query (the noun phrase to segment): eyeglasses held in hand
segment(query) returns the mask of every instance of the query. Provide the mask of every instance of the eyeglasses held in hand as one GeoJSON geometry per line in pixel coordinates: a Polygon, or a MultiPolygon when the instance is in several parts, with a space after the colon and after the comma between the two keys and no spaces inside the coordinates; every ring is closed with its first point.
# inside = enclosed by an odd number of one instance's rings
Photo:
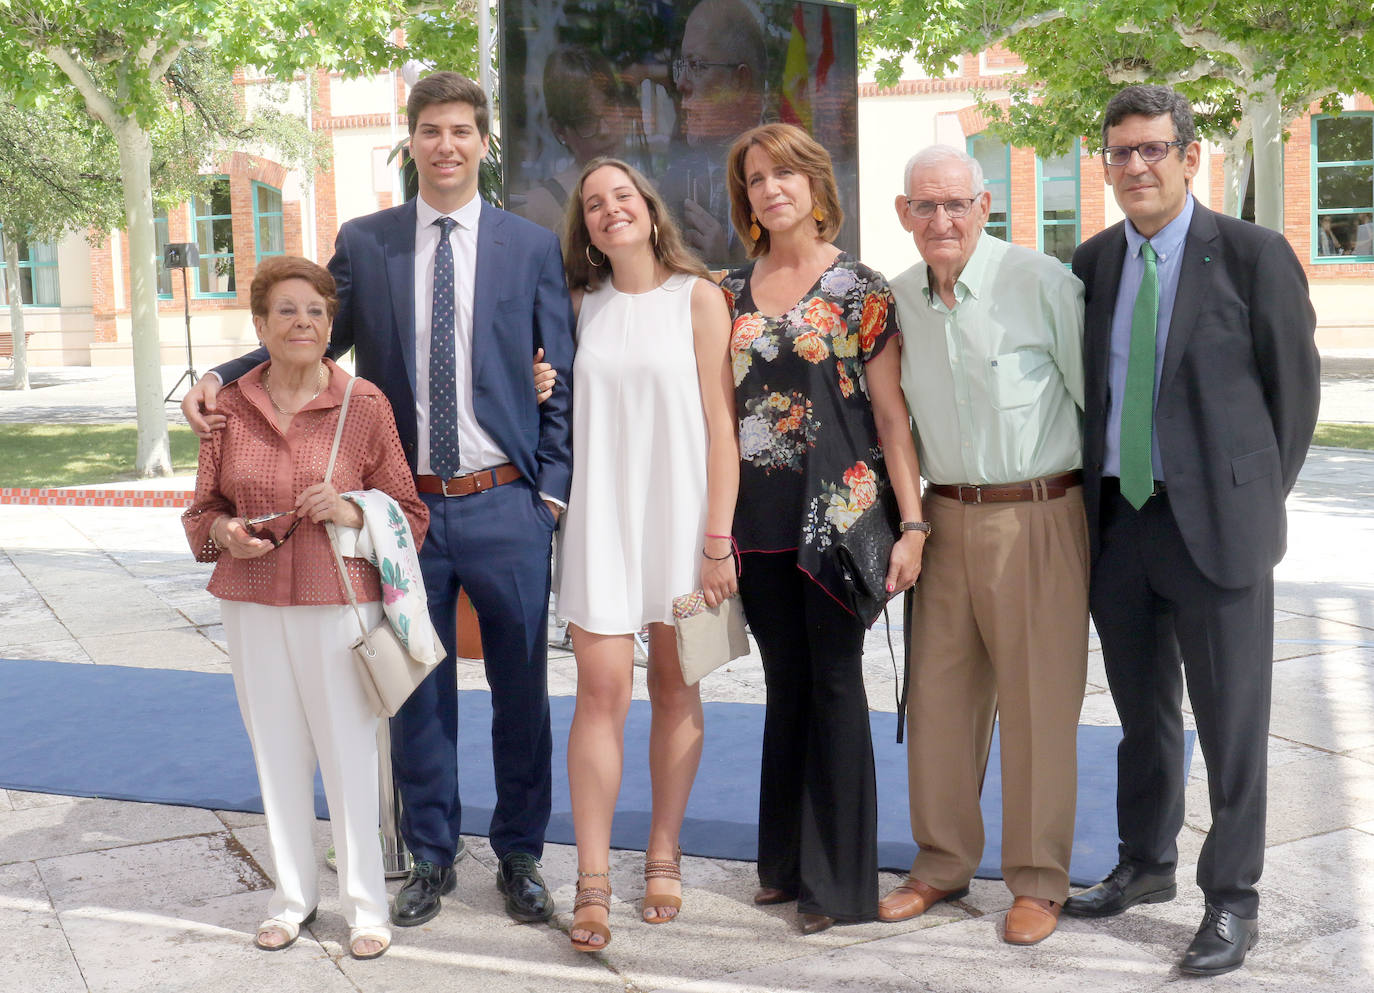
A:
{"type": "Polygon", "coordinates": [[[1166,158],[1171,147],[1183,147],[1188,143],[1181,140],[1172,141],[1152,141],[1130,146],[1122,145],[1104,146],[1102,153],[1105,163],[1110,166],[1120,167],[1128,164],[1134,151],[1144,163],[1153,163],[1161,161],[1166,158]]]}
{"type": "Polygon", "coordinates": [[[943,207],[947,217],[954,219],[963,217],[969,214],[978,197],[960,198],[943,201],[916,200],[911,198],[906,198],[907,211],[913,216],[922,219],[929,219],[934,217],[937,209],[943,207]]]}
{"type": "Polygon", "coordinates": [[[296,517],[280,537],[262,526],[270,521],[295,514],[295,510],[290,510],[262,515],[244,520],[244,528],[251,537],[270,541],[274,549],[281,547],[292,534],[305,518],[296,517]]]}

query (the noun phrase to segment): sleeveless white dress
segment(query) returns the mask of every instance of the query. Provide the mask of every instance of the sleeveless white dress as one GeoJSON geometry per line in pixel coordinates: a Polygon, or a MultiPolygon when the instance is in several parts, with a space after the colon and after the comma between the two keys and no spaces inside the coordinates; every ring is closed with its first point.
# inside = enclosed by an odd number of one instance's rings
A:
{"type": "Polygon", "coordinates": [[[621,294],[608,282],[583,298],[579,315],[573,377],[573,473],[571,493],[561,532],[557,611],[566,620],[599,635],[634,633],[650,622],[672,623],[672,599],[697,588],[706,511],[707,431],[701,400],[691,319],[691,293],[697,277],[677,273],[655,290],[635,295],[621,294]]]}

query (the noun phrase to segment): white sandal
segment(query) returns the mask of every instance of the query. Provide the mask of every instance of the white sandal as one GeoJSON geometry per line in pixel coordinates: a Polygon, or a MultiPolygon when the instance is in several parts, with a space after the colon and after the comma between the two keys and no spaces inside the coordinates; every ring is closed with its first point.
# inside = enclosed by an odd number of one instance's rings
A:
{"type": "Polygon", "coordinates": [[[350,954],[355,960],[368,960],[378,958],[388,950],[391,942],[391,930],[384,926],[350,928],[349,944],[350,954]],[[358,943],[362,941],[375,941],[380,944],[380,948],[374,952],[360,954],[357,950],[358,943]]]}
{"type": "Polygon", "coordinates": [[[255,938],[255,946],[265,951],[281,951],[290,947],[298,939],[301,928],[314,922],[317,911],[313,909],[300,923],[289,921],[279,918],[272,918],[265,921],[258,927],[255,938]],[[269,944],[264,941],[264,937],[273,932],[278,932],[286,936],[286,940],[279,944],[269,944]]]}

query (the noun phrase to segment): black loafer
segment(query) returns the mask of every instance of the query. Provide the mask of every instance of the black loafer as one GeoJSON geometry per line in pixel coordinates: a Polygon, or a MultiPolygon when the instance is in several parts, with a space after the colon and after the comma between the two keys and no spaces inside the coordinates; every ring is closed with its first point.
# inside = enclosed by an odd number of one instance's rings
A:
{"type": "Polygon", "coordinates": [[[413,864],[409,877],[396,896],[390,915],[393,924],[402,927],[417,926],[433,919],[441,909],[440,896],[453,892],[456,886],[456,877],[451,866],[440,866],[430,861],[418,861],[413,864]]]}
{"type": "Polygon", "coordinates": [[[1173,871],[1150,872],[1137,863],[1122,860],[1104,881],[1066,900],[1062,908],[1064,913],[1073,916],[1091,918],[1100,918],[1118,915],[1130,907],[1142,903],[1152,904],[1166,902],[1175,899],[1177,890],[1173,871]]]}
{"type": "Polygon", "coordinates": [[[496,879],[497,888],[506,898],[505,902],[508,915],[517,921],[524,923],[548,921],[554,915],[554,903],[539,871],[540,862],[531,854],[520,852],[512,852],[502,857],[496,879]]]}
{"type": "Polygon", "coordinates": [[[1179,969],[1184,973],[1203,976],[1219,975],[1238,969],[1244,962],[1248,950],[1256,944],[1259,934],[1257,919],[1239,918],[1229,911],[1207,903],[1202,923],[1180,963],[1179,969]]]}

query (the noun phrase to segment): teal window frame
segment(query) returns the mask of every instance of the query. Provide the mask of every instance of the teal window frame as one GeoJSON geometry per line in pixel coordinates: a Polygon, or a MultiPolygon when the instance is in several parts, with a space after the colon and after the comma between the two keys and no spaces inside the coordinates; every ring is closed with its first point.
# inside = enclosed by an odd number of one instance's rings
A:
{"type": "MultiPolygon", "coordinates": [[[[1001,140],[1003,155],[1003,178],[990,178],[984,168],[984,179],[985,189],[992,193],[994,206],[998,200],[997,193],[999,189],[1006,208],[1006,221],[1002,223],[995,223],[990,220],[983,230],[1007,242],[1011,242],[1011,165],[1010,161],[1011,145],[1001,140]]],[[[966,137],[966,151],[971,157],[975,157],[975,143],[981,140],[999,140],[985,131],[966,137]]]]}
{"type": "MultiPolygon", "coordinates": [[[[1035,178],[1036,200],[1036,234],[1038,250],[1050,254],[1045,247],[1046,229],[1072,226],[1072,243],[1075,247],[1081,240],[1081,184],[1082,148],[1080,143],[1065,155],[1072,155],[1073,168],[1071,176],[1045,176],[1045,159],[1037,153],[1035,178]],[[1046,185],[1051,184],[1071,183],[1073,190],[1072,200],[1074,204],[1072,219],[1045,219],[1046,185]]],[[[1067,266],[1071,263],[1071,258],[1059,260],[1067,266]]]]}
{"type": "MultiPolygon", "coordinates": [[[[190,200],[192,240],[197,244],[199,263],[195,271],[193,297],[200,298],[234,299],[237,295],[237,284],[235,268],[236,258],[233,250],[232,207],[229,213],[201,213],[202,207],[208,206],[213,211],[213,201],[207,201],[206,196],[198,193],[190,200]],[[201,274],[211,265],[218,266],[221,259],[227,259],[230,280],[235,286],[234,290],[206,290],[202,285],[201,274]],[[214,248],[214,232],[221,221],[228,223],[230,230],[230,251],[217,253],[214,248]],[[201,224],[205,222],[209,222],[212,234],[210,246],[201,245],[201,224]]],[[[228,176],[205,177],[213,183],[223,182],[228,188],[230,181],[228,176]]]]}
{"type": "Polygon", "coordinates": [[[173,279],[171,271],[164,266],[165,246],[170,242],[169,227],[169,214],[166,208],[155,206],[153,219],[155,232],[155,242],[157,277],[157,298],[161,300],[173,300],[173,279]]]}
{"type": "Polygon", "coordinates": [[[264,258],[285,255],[284,234],[284,216],[282,194],[280,189],[255,180],[252,184],[253,227],[256,257],[259,262],[264,258]],[[272,225],[277,242],[281,247],[275,250],[263,250],[264,240],[262,236],[264,223],[272,225]],[[261,190],[277,196],[277,209],[273,211],[260,211],[259,206],[259,197],[261,190]]]}
{"type": "MultiPolygon", "coordinates": [[[[1336,115],[1318,114],[1311,118],[1310,190],[1311,222],[1310,261],[1315,265],[1324,265],[1374,262],[1374,239],[1371,239],[1371,251],[1357,254],[1319,255],[1320,217],[1329,216],[1368,213],[1374,223],[1374,122],[1371,123],[1371,145],[1369,157],[1364,158],[1324,161],[1320,159],[1319,130],[1321,122],[1342,119],[1374,119],[1374,111],[1351,111],[1336,115]],[[1322,171],[1340,168],[1370,169],[1371,179],[1367,199],[1362,203],[1322,208],[1320,204],[1320,181],[1322,171]]],[[[1359,244],[1357,233],[1355,245],[1359,244]]]]}
{"type": "MultiPolygon", "coordinates": [[[[23,292],[23,277],[26,270],[29,274],[28,289],[33,300],[20,303],[24,307],[61,307],[60,275],[58,271],[57,244],[52,242],[34,241],[21,237],[18,244],[21,288],[21,297],[23,292]],[[37,299],[40,282],[37,276],[46,274],[49,269],[53,270],[51,282],[44,280],[42,284],[45,289],[50,285],[55,295],[51,298],[37,299]]],[[[4,248],[4,233],[0,230],[0,307],[9,307],[7,265],[4,248]]]]}

